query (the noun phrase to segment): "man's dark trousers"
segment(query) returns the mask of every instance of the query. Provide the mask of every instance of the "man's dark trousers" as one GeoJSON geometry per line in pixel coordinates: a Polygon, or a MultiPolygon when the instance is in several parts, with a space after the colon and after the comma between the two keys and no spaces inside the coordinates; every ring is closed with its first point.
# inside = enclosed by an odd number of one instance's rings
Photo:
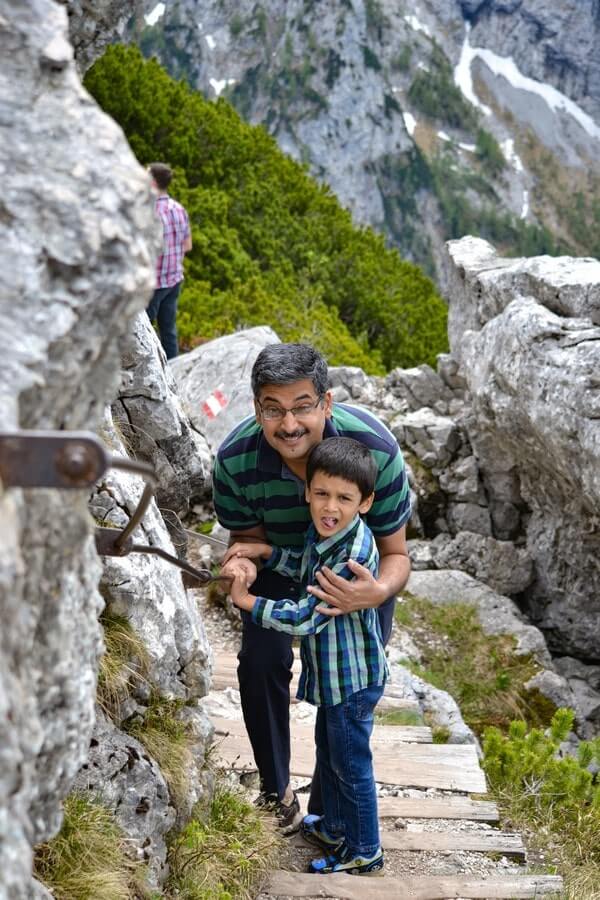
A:
{"type": "Polygon", "coordinates": [[[175,358],[178,354],[178,346],[176,324],[177,303],[181,288],[182,282],[178,282],[175,286],[156,289],[147,308],[147,313],[151,321],[157,320],[161,343],[165,351],[167,359],[175,358]]]}
{"type": "MultiPolygon", "coordinates": [[[[291,668],[293,660],[292,639],[290,635],[256,625],[249,613],[242,612],[242,645],[239,655],[238,675],[243,716],[261,779],[261,791],[283,797],[290,780],[289,766],[290,760],[289,687],[292,676],[291,668]]],[[[251,593],[271,599],[294,599],[298,597],[299,584],[268,569],[261,569],[256,581],[249,589],[251,593]]],[[[384,644],[388,641],[391,634],[395,601],[393,596],[378,609],[384,644]]],[[[319,775],[315,770],[309,804],[309,813],[322,814],[319,775]]]]}

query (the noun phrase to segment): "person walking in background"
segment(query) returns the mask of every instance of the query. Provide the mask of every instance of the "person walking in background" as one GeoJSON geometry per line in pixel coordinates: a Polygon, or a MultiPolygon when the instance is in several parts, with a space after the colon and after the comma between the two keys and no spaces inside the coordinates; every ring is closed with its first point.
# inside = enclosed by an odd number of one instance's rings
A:
{"type": "MultiPolygon", "coordinates": [[[[326,565],[316,573],[316,582],[306,589],[323,602],[327,616],[376,607],[384,645],[391,634],[396,593],[407,582],[410,570],[405,534],[410,512],[409,488],[402,456],[396,439],[380,421],[364,410],[333,402],[326,361],[321,354],[308,344],[274,344],[262,349],[254,364],[251,377],[255,414],[242,421],[223,442],[216,456],[213,477],[213,495],[217,518],[237,542],[261,541],[280,548],[303,547],[311,516],[305,498],[306,464],[310,451],[326,437],[352,437],[372,451],[378,471],[373,504],[365,517],[379,550],[380,566],[377,578],[367,568],[351,560],[348,564],[355,580],[342,579],[326,565]]],[[[289,687],[293,657],[291,635],[259,627],[248,613],[242,610],[242,639],[238,671],[243,714],[260,777],[261,794],[258,803],[274,810],[284,831],[297,828],[301,819],[299,804],[290,784],[289,687]]],[[[251,593],[274,600],[297,598],[299,584],[294,580],[263,566],[251,593]]],[[[308,808],[309,814],[322,814],[321,784],[317,765],[308,808]]]]}
{"type": "Polygon", "coordinates": [[[146,312],[151,321],[157,321],[161,342],[168,360],[178,355],[176,323],[177,303],[183,280],[183,256],[192,249],[191,232],[187,213],[183,206],[169,196],[167,189],[173,177],[170,167],[162,163],[152,163],[148,169],[156,195],[155,210],[162,223],[163,231],[163,247],[156,264],[156,288],[146,312]]]}

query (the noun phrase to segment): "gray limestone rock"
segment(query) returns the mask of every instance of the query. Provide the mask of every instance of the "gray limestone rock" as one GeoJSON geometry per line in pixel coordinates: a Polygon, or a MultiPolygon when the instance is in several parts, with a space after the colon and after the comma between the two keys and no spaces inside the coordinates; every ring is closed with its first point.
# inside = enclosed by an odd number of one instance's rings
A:
{"type": "MultiPolygon", "coordinates": [[[[148,178],[135,160],[119,128],[97,109],[79,83],[67,34],[67,11],[49,0],[0,0],[0,171],[4,177],[0,209],[0,314],[6,351],[0,360],[0,429],[94,429],[118,382],[118,339],[151,292],[155,228],[148,178]]],[[[93,723],[97,664],[101,646],[97,617],[103,603],[97,589],[100,569],[93,544],[85,491],[0,490],[0,782],[0,899],[21,900],[31,897],[31,844],[53,836],[61,822],[61,803],[87,753],[93,723]]]]}
{"type": "Polygon", "coordinates": [[[448,404],[453,395],[447,385],[442,379],[430,366],[424,364],[410,369],[396,369],[389,373],[385,380],[385,385],[394,395],[405,401],[409,410],[416,411],[424,407],[428,407],[443,415],[448,412],[448,404]]]}
{"type": "Polygon", "coordinates": [[[176,383],[184,412],[189,418],[194,429],[205,438],[213,454],[230,431],[246,416],[254,414],[250,377],[251,370],[258,353],[266,346],[280,341],[271,328],[261,326],[216,339],[170,361],[169,365],[176,383]]]}
{"type": "Polygon", "coordinates": [[[69,18],[69,29],[70,39],[73,46],[78,67],[83,73],[101,55],[110,44],[123,38],[127,22],[136,9],[141,11],[145,0],[130,0],[129,4],[121,0],[57,0],[67,7],[69,18]]]}
{"type": "Polygon", "coordinates": [[[600,735],[600,665],[587,665],[575,659],[568,657],[560,657],[553,660],[557,672],[565,678],[574,696],[574,706],[584,723],[584,730],[583,737],[588,739],[600,735]]]}
{"type": "Polygon", "coordinates": [[[361,369],[357,367],[346,366],[342,367],[329,367],[329,382],[332,390],[334,401],[362,405],[367,407],[377,405],[381,389],[381,379],[374,376],[369,376],[361,369]]]}
{"type": "Polygon", "coordinates": [[[149,884],[157,889],[167,875],[166,863],[167,849],[165,837],[175,822],[175,812],[170,800],[168,787],[160,770],[141,743],[133,737],[118,730],[98,709],[97,716],[87,759],[78,774],[73,786],[75,790],[88,791],[114,813],[117,822],[131,843],[133,854],[148,865],[149,884]]]}
{"type": "Polygon", "coordinates": [[[440,415],[428,408],[422,408],[416,411],[400,415],[392,419],[390,428],[400,445],[410,448],[427,468],[443,468],[451,461],[461,445],[461,439],[459,430],[455,421],[445,416],[440,415]]]}
{"type": "Polygon", "coordinates": [[[533,575],[532,561],[526,549],[517,547],[512,542],[501,542],[491,537],[471,532],[459,532],[454,538],[446,534],[441,534],[431,541],[409,541],[410,555],[414,570],[433,569],[455,569],[467,573],[499,593],[510,596],[522,593],[531,582],[533,575]]]}
{"type": "Polygon", "coordinates": [[[547,635],[552,649],[595,660],[600,642],[600,573],[596,564],[600,551],[600,465],[600,326],[596,324],[600,294],[600,263],[593,260],[558,259],[498,260],[493,247],[472,237],[448,244],[453,267],[449,327],[452,350],[467,381],[472,400],[472,416],[465,424],[484,478],[492,509],[509,531],[516,510],[503,505],[517,488],[526,511],[527,548],[534,561],[536,576],[526,595],[529,612],[547,635]],[[496,495],[497,473],[509,473],[510,485],[500,482],[496,495]]]}
{"type": "Polygon", "coordinates": [[[454,744],[473,743],[478,745],[477,739],[472,731],[463,720],[460,710],[455,700],[446,692],[434,687],[419,677],[415,675],[402,665],[403,657],[402,651],[390,649],[389,659],[390,663],[390,683],[388,688],[392,688],[405,698],[417,700],[422,712],[430,715],[432,724],[441,728],[447,728],[449,733],[448,742],[454,744]]]}
{"type": "Polygon", "coordinates": [[[118,396],[112,406],[113,416],[127,445],[137,458],[151,462],[157,475],[158,485],[156,493],[157,502],[167,519],[169,509],[181,515],[188,512],[191,504],[207,491],[211,464],[210,451],[205,439],[190,424],[179,399],[173,377],[159,342],[146,314],[142,313],[135,319],[132,329],[121,341],[122,375],[118,396]]]}
{"type": "Polygon", "coordinates": [[[474,503],[448,502],[446,509],[446,516],[449,531],[453,534],[457,534],[461,532],[472,532],[486,536],[491,536],[492,532],[490,513],[488,508],[474,503]]]}
{"type": "MultiPolygon", "coordinates": [[[[123,557],[104,557],[100,589],[110,611],[125,617],[144,643],[148,657],[147,680],[163,697],[189,699],[200,697],[208,690],[211,654],[199,609],[192,595],[183,586],[181,571],[168,562],[150,554],[134,553],[123,557]]],[[[99,483],[90,503],[90,507],[98,522],[122,528],[132,515],[143,490],[143,483],[140,478],[122,471],[110,470],[99,483]]],[[[152,501],[140,525],[133,533],[134,542],[160,548],[174,556],[174,549],[156,504],[152,501]]],[[[124,449],[111,425],[108,415],[103,437],[115,455],[124,455],[124,449]]],[[[141,688],[141,703],[146,699],[147,689],[141,688]]]]}

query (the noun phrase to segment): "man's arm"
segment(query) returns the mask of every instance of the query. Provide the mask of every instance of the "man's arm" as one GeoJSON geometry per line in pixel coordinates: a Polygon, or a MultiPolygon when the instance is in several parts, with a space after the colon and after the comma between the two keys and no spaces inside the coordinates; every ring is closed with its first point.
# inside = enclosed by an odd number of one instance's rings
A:
{"type": "Polygon", "coordinates": [[[182,246],[183,253],[185,254],[191,251],[192,247],[192,243],[191,232],[184,240],[182,246]]]}
{"type": "Polygon", "coordinates": [[[371,607],[377,607],[404,587],[410,574],[410,563],[406,541],[406,526],[388,536],[375,538],[380,556],[379,576],[376,580],[367,568],[352,560],[348,560],[348,567],[356,577],[350,582],[340,577],[327,567],[323,567],[316,575],[318,585],[309,586],[307,591],[331,607],[317,606],[317,611],[326,615],[334,616],[371,607]]]}
{"type": "MultiPolygon", "coordinates": [[[[229,540],[229,547],[236,543],[261,543],[266,544],[267,542],[264,526],[262,524],[246,530],[231,532],[229,540]]],[[[223,564],[221,568],[221,574],[226,575],[233,575],[233,568],[228,569],[229,563],[235,560],[235,557],[231,558],[228,550],[225,555],[223,564]]]]}

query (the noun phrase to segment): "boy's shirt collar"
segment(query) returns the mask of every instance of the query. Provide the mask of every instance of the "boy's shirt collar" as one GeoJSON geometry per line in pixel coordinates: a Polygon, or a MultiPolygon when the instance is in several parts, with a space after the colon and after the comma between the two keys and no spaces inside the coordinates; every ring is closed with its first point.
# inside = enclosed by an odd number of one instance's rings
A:
{"type": "Polygon", "coordinates": [[[346,543],[349,538],[355,534],[359,527],[361,522],[360,516],[357,512],[352,521],[343,529],[328,537],[321,539],[312,521],[307,534],[307,543],[311,543],[318,556],[324,556],[335,546],[339,543],[346,543]]]}

